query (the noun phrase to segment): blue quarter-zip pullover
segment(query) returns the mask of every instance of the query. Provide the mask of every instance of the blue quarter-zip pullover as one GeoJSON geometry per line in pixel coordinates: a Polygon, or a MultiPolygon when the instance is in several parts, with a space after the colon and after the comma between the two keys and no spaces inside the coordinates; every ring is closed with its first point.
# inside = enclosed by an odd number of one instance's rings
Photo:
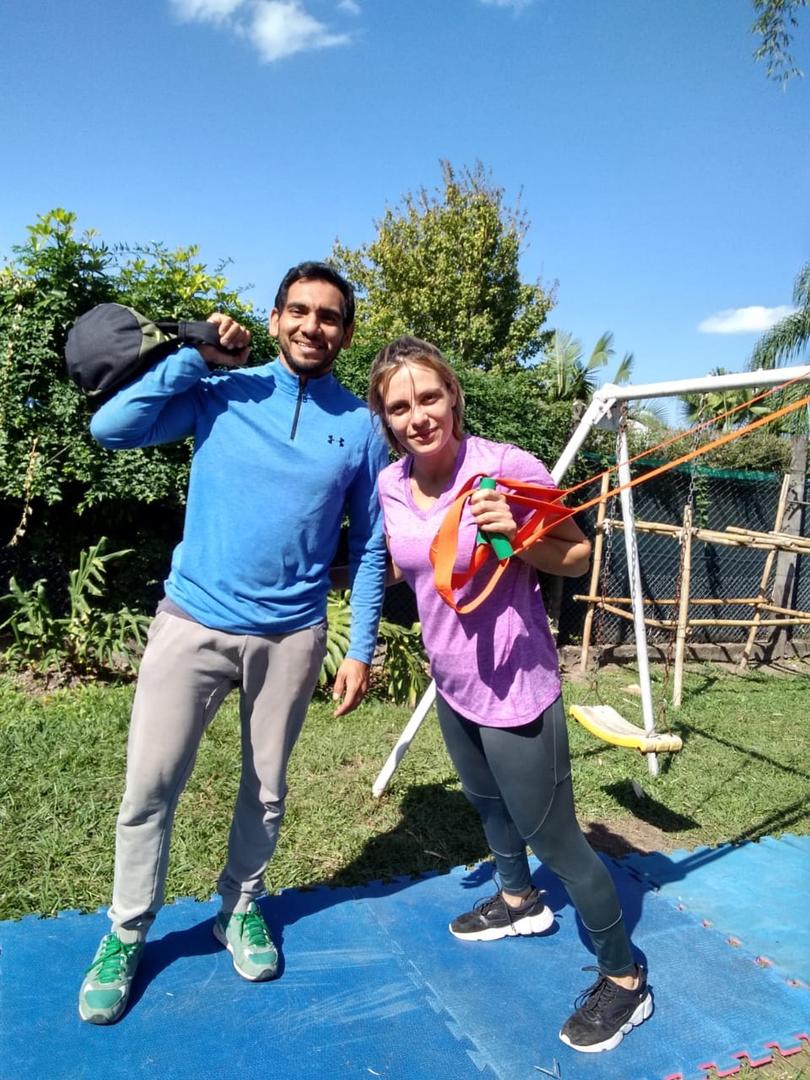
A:
{"type": "Polygon", "coordinates": [[[184,348],[162,360],[104,404],[91,420],[91,433],[103,446],[114,449],[142,447],[194,437],[194,445],[183,539],[174,552],[165,590],[167,598],[201,624],[237,634],[282,635],[314,625],[325,618],[330,566],[336,551],[344,509],[349,519],[349,553],[352,588],[352,625],[349,657],[368,663],[372,658],[384,588],[385,546],[376,487],[377,474],[388,462],[388,453],[364,403],[329,374],[312,379],[293,375],[281,362],[211,374],[196,349],[184,348]]]}

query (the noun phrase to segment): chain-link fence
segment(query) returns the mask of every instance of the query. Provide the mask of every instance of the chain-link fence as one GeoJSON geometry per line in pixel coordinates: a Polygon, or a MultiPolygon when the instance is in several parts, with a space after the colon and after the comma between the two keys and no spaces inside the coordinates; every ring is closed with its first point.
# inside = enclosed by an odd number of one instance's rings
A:
{"type": "MultiPolygon", "coordinates": [[[[635,521],[664,523],[681,529],[685,504],[693,506],[693,526],[723,533],[729,527],[768,533],[774,528],[782,480],[780,475],[756,472],[733,472],[683,466],[638,486],[633,492],[635,521]]],[[[728,546],[692,539],[689,619],[752,620],[754,608],[741,604],[699,604],[700,599],[724,600],[758,596],[768,552],[760,548],[728,546]]],[[[645,605],[645,615],[654,620],[676,620],[682,573],[681,547],[678,534],[659,535],[637,529],[638,556],[643,596],[651,602],[645,605]]],[[[595,594],[601,597],[630,597],[623,529],[614,528],[605,535],[600,581],[595,594]]],[[[588,594],[589,577],[565,581],[561,606],[558,638],[560,645],[579,641],[587,604],[573,600],[574,594],[588,594]]],[[[788,600],[783,606],[810,612],[810,557],[787,555],[790,564],[785,575],[788,600]]],[[[596,609],[592,645],[633,643],[632,623],[620,616],[596,609]]],[[[717,625],[691,627],[690,642],[730,643],[746,640],[748,626],[717,625]]],[[[810,485],[807,481],[800,505],[792,508],[799,516],[801,536],[808,537],[810,485]]],[[[674,631],[648,626],[648,640],[652,643],[670,641],[674,631]]],[[[607,518],[622,520],[618,496],[608,504],[607,518]]],[[[592,537],[595,529],[595,510],[579,520],[592,537]]],[[[791,627],[791,637],[810,636],[810,626],[791,627]]],[[[762,627],[759,637],[769,638],[774,627],[762,627]]],[[[772,570],[766,590],[769,594],[775,576],[772,570]]]]}

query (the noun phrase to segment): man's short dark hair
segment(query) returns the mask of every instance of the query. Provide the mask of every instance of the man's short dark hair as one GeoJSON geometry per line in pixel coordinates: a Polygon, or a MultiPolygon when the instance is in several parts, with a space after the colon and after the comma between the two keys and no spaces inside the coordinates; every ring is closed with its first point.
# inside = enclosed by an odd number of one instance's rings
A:
{"type": "Polygon", "coordinates": [[[289,269],[282,280],[274,301],[274,307],[280,314],[286,305],[288,292],[291,285],[302,279],[326,281],[338,289],[343,297],[343,317],[344,327],[350,327],[355,321],[355,298],[353,286],[332,267],[326,263],[314,261],[305,261],[289,269]]]}

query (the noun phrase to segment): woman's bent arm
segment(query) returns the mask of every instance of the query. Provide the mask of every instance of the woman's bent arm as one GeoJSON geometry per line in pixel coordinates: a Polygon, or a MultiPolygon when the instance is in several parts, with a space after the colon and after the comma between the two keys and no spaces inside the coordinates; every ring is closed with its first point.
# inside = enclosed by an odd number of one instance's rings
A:
{"type": "Polygon", "coordinates": [[[578,577],[586,573],[590,564],[591,544],[579,527],[572,519],[568,518],[556,526],[542,537],[536,544],[518,556],[525,562],[541,571],[567,577],[578,577]]]}

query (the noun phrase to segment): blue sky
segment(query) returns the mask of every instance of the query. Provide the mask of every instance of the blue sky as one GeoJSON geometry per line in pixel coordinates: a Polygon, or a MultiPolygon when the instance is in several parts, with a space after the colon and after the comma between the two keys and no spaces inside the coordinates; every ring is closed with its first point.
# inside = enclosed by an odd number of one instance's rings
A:
{"type": "MultiPolygon", "coordinates": [[[[301,259],[327,256],[336,237],[353,246],[373,238],[373,221],[410,190],[439,184],[441,158],[460,166],[481,160],[512,204],[519,198],[532,224],[521,268],[525,279],[556,286],[557,301],[548,325],[571,331],[589,351],[602,331],[613,330],[618,354],[635,353],[635,382],[704,374],[716,366],[742,371],[759,329],[790,303],[793,279],[810,252],[810,78],[792,80],[783,92],[754,60],[749,0],[282,0],[6,0],[0,85],[3,145],[0,252],[7,254],[38,214],[62,205],[108,242],[160,240],[171,246],[199,243],[205,261],[232,258],[229,277],[266,309],[284,270],[301,259]]],[[[810,14],[802,14],[793,50],[800,65],[810,72],[810,14]]]]}

